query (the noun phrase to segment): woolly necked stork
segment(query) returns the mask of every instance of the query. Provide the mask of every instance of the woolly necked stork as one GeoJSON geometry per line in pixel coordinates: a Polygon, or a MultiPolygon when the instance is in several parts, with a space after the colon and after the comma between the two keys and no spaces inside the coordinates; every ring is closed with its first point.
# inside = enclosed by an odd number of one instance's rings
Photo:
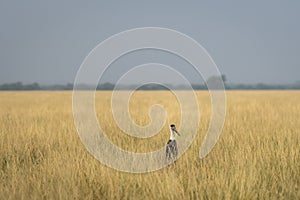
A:
{"type": "Polygon", "coordinates": [[[167,141],[166,150],[166,157],[168,161],[175,161],[177,157],[178,153],[177,143],[175,138],[175,134],[179,135],[180,137],[180,133],[176,130],[176,128],[174,124],[171,124],[170,127],[170,138],[168,142],[167,141]]]}

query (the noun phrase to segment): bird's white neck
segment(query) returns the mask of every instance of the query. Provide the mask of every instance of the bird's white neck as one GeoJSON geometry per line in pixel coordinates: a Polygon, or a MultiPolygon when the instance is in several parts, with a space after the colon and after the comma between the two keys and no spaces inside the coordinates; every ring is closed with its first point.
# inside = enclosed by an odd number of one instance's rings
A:
{"type": "Polygon", "coordinates": [[[175,140],[175,135],[174,131],[170,128],[170,140],[175,140]]]}

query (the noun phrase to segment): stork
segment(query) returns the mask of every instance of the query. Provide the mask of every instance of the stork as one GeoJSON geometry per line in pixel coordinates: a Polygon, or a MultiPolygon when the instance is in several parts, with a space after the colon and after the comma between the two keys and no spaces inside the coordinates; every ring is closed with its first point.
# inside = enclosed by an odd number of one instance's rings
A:
{"type": "Polygon", "coordinates": [[[173,124],[171,124],[170,127],[170,138],[168,142],[167,141],[166,150],[166,157],[168,161],[176,160],[178,153],[177,143],[175,137],[175,133],[180,136],[180,134],[176,129],[175,125],[173,124]]]}

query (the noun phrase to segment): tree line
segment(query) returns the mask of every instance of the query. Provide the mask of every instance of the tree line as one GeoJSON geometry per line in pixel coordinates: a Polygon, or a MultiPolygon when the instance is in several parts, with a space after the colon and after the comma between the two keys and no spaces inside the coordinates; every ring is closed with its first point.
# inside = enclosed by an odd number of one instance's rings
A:
{"type": "MultiPolygon", "coordinates": [[[[229,83],[225,82],[225,89],[228,90],[300,90],[300,81],[290,84],[266,84],[262,83],[254,84],[237,84],[229,83]]],[[[28,84],[24,84],[20,82],[5,84],[0,85],[0,90],[5,91],[14,90],[16,91],[27,90],[73,90],[73,84],[69,83],[67,84],[45,85],[41,85],[37,83],[28,84]]],[[[131,89],[140,90],[167,90],[171,89],[184,90],[191,88],[184,85],[179,85],[173,86],[175,85],[166,84],[165,86],[157,84],[149,84],[139,87],[136,85],[122,85],[117,87],[118,90],[127,90],[131,89]]],[[[96,89],[99,90],[115,90],[115,85],[111,83],[104,83],[98,85],[96,89]]],[[[195,90],[207,90],[207,84],[192,84],[191,87],[195,90]]],[[[77,86],[77,89],[88,90],[93,89],[93,87],[89,85],[82,84],[77,86]]]]}

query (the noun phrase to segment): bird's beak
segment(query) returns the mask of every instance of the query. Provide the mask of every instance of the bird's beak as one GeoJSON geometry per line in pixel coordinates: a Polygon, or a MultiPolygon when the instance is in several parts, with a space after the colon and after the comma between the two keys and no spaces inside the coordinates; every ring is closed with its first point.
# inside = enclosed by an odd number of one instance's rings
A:
{"type": "Polygon", "coordinates": [[[175,130],[175,133],[178,133],[176,134],[180,136],[180,134],[175,128],[174,132],[175,130]]]}

